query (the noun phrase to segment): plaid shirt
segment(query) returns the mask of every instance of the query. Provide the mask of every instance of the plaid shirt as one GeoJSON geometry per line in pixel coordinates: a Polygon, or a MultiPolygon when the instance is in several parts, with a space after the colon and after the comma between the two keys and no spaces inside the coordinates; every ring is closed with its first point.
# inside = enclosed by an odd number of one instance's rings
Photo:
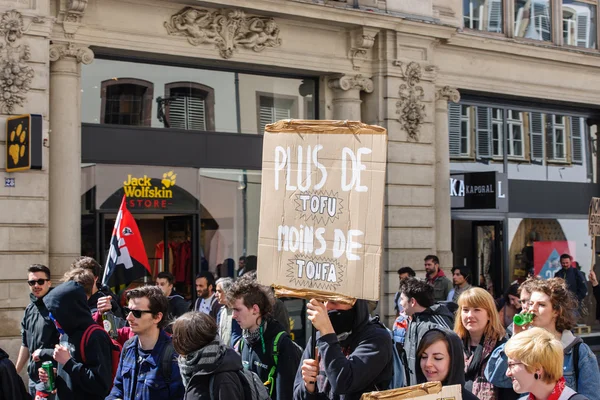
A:
{"type": "Polygon", "coordinates": [[[162,374],[161,357],[166,344],[172,340],[165,332],[161,330],[158,340],[151,353],[146,359],[138,361],[138,341],[137,336],[126,343],[122,351],[119,365],[112,390],[106,400],[120,399],[127,400],[133,400],[133,396],[138,400],[156,400],[160,399],[171,400],[179,400],[183,398],[184,390],[177,361],[177,357],[175,353],[172,361],[171,382],[168,386],[162,374]]]}

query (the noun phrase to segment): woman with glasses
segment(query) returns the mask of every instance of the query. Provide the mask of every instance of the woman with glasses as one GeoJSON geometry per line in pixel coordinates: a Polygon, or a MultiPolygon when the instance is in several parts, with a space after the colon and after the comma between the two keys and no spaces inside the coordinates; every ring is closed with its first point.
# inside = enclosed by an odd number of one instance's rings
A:
{"type": "Polygon", "coordinates": [[[438,328],[434,328],[427,332],[420,341],[417,351],[417,359],[418,365],[416,373],[418,383],[431,382],[436,381],[441,382],[443,386],[454,385],[462,385],[462,400],[475,400],[478,398],[465,388],[464,360],[463,353],[463,345],[461,339],[453,332],[449,330],[438,328]]]}
{"type": "Polygon", "coordinates": [[[516,335],[508,341],[505,347],[505,353],[508,358],[506,376],[510,379],[514,391],[518,393],[530,393],[521,399],[533,400],[588,400],[586,396],[577,393],[571,388],[567,386],[563,373],[563,347],[561,343],[553,334],[542,328],[533,328],[516,335]]]}
{"type": "MultiPolygon", "coordinates": [[[[515,326],[515,336],[533,327],[543,328],[555,337],[562,345],[564,356],[562,367],[563,374],[567,386],[591,400],[600,400],[600,373],[596,357],[589,347],[579,338],[570,331],[576,326],[575,317],[578,305],[574,296],[568,289],[565,281],[560,278],[552,278],[547,280],[537,280],[530,283],[531,296],[529,304],[529,312],[535,315],[530,325],[519,327],[515,326]]],[[[491,382],[500,387],[508,387],[513,385],[505,375],[508,362],[503,348],[493,354],[486,370],[486,375],[491,382]]]]}
{"type": "Polygon", "coordinates": [[[516,397],[512,392],[505,393],[488,381],[485,377],[484,372],[489,358],[494,350],[506,341],[504,328],[499,317],[493,298],[487,291],[481,288],[471,288],[461,294],[458,300],[458,310],[454,330],[463,342],[465,363],[465,387],[481,400],[502,400],[516,397]]]}

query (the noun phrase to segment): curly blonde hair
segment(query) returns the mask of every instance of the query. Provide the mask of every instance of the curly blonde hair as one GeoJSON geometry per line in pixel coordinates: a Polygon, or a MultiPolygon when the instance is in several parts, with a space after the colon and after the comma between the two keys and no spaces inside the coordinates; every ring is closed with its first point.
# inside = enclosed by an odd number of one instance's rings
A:
{"type": "Polygon", "coordinates": [[[556,331],[561,332],[573,329],[576,325],[575,312],[578,307],[578,303],[574,295],[570,292],[564,279],[560,278],[551,278],[546,280],[541,279],[532,282],[527,290],[531,292],[540,292],[549,296],[552,307],[557,313],[555,325],[556,331]]]}

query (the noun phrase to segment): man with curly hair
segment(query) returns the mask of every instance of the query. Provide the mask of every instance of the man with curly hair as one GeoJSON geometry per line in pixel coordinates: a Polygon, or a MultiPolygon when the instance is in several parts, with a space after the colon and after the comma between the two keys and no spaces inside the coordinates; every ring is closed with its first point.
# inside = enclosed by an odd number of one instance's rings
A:
{"type": "Polygon", "coordinates": [[[240,279],[231,288],[227,295],[228,302],[233,310],[233,317],[238,323],[242,329],[242,338],[234,346],[241,356],[244,367],[256,373],[263,382],[265,382],[270,395],[273,400],[291,399],[293,394],[294,381],[300,360],[302,351],[292,340],[284,328],[272,315],[274,299],[269,288],[265,287],[250,279],[240,279]]]}

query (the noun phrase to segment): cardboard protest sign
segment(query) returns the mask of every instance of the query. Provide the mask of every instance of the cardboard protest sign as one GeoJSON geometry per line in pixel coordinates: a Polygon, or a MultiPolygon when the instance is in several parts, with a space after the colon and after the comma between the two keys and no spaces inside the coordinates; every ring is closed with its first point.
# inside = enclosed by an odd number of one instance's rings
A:
{"type": "Polygon", "coordinates": [[[440,382],[428,382],[423,384],[402,388],[376,392],[366,393],[362,395],[361,400],[432,400],[462,400],[462,393],[460,385],[442,386],[440,382]]]}
{"type": "Polygon", "coordinates": [[[589,235],[593,237],[600,236],[600,198],[593,197],[591,200],[589,210],[588,221],[589,235]]]}
{"type": "Polygon", "coordinates": [[[335,295],[372,300],[378,300],[379,290],[387,145],[387,131],[383,128],[358,122],[290,120],[268,125],[264,135],[261,204],[258,251],[258,279],[262,284],[271,285],[290,296],[308,298],[318,293],[321,298],[333,299],[335,295]]]}

